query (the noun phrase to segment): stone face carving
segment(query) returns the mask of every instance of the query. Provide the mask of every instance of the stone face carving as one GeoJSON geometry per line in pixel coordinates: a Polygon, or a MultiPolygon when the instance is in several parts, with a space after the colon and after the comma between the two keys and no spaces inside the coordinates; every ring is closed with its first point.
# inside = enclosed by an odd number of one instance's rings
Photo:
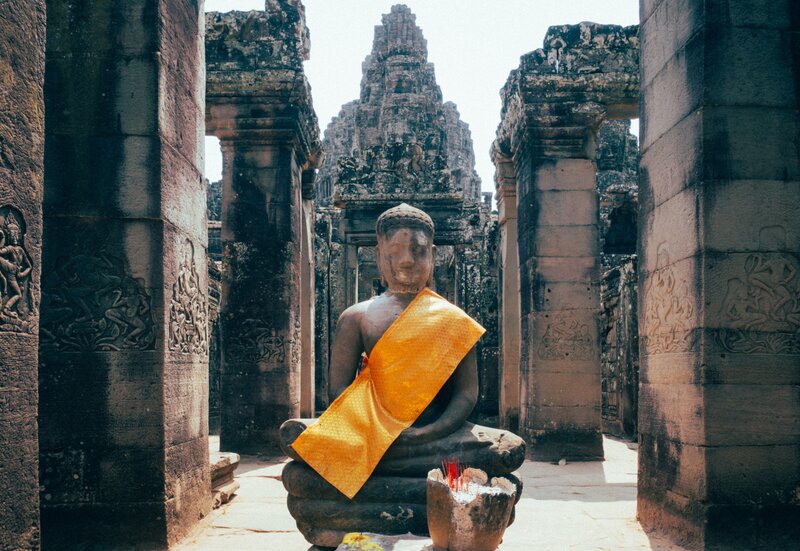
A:
{"type": "Polygon", "coordinates": [[[196,268],[193,245],[188,241],[186,255],[180,265],[177,280],[173,285],[170,308],[169,331],[169,349],[183,353],[204,354],[208,352],[208,303],[196,268]]]}
{"type": "Polygon", "coordinates": [[[0,208],[0,331],[7,331],[33,333],[35,325],[36,304],[32,295],[31,278],[33,263],[25,247],[24,241],[26,230],[24,219],[20,211],[8,204],[0,208]]]}
{"type": "Polygon", "coordinates": [[[594,340],[590,332],[588,325],[577,320],[562,319],[548,325],[538,347],[538,354],[541,359],[552,360],[570,359],[575,360],[591,360],[596,358],[594,340]]]}
{"type": "Polygon", "coordinates": [[[648,354],[680,353],[691,350],[693,343],[691,322],[694,314],[694,309],[689,296],[688,282],[677,278],[674,270],[669,263],[668,251],[662,244],[657,251],[657,268],[648,279],[645,291],[645,317],[644,324],[645,330],[643,338],[648,354]]]}
{"type": "Polygon", "coordinates": [[[227,338],[225,344],[225,355],[227,361],[238,361],[252,363],[265,363],[276,367],[285,364],[287,344],[285,338],[280,335],[276,335],[268,329],[262,320],[248,319],[240,327],[238,334],[227,338]]]}
{"type": "Polygon", "coordinates": [[[80,254],[59,262],[57,268],[43,277],[43,314],[41,319],[40,344],[45,347],[52,347],[65,352],[115,351],[124,350],[154,350],[155,344],[154,315],[152,309],[152,300],[143,279],[131,276],[126,270],[124,260],[106,253],[97,256],[80,254]]]}

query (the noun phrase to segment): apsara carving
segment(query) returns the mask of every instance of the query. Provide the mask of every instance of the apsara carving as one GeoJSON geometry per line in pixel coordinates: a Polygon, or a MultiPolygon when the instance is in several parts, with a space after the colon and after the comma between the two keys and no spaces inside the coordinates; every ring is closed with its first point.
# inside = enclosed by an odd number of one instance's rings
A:
{"type": "Polygon", "coordinates": [[[21,212],[10,205],[0,206],[0,331],[7,331],[29,333],[34,333],[36,314],[36,307],[32,292],[31,279],[33,263],[25,247],[26,225],[21,212]]]}
{"type": "Polygon", "coordinates": [[[191,242],[187,242],[186,254],[179,267],[177,281],[173,284],[169,315],[169,349],[183,353],[204,354],[208,352],[208,304],[195,263],[194,248],[191,242]]]}
{"type": "Polygon", "coordinates": [[[45,347],[51,347],[67,352],[137,350],[153,350],[155,346],[154,315],[152,309],[152,300],[143,279],[133,277],[127,272],[124,260],[103,252],[98,256],[79,254],[59,263],[58,267],[49,274],[43,274],[42,313],[40,335],[40,344],[45,347]]]}
{"type": "MultiPolygon", "coordinates": [[[[717,331],[717,342],[726,351],[736,353],[800,354],[800,263],[797,257],[788,253],[765,252],[748,255],[744,263],[740,276],[728,280],[726,295],[722,305],[722,319],[727,327],[717,331]]],[[[768,227],[761,230],[761,248],[785,248],[785,229],[778,227],[768,227]]]]}
{"type": "Polygon", "coordinates": [[[689,294],[688,282],[684,280],[678,281],[670,264],[667,250],[663,243],[658,247],[657,258],[657,268],[648,278],[644,296],[645,314],[643,342],[648,353],[654,354],[689,352],[693,344],[692,325],[694,310],[689,294]]]}

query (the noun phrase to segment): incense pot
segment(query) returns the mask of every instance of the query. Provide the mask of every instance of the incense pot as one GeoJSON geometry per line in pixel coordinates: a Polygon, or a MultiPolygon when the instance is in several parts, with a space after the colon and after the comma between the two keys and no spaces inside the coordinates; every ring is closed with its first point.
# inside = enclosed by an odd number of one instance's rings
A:
{"type": "Polygon", "coordinates": [[[492,478],[490,482],[486,473],[478,469],[467,468],[462,471],[459,465],[450,463],[443,465],[443,469],[436,469],[429,471],[427,479],[427,509],[428,525],[434,549],[438,551],[495,551],[500,544],[515,503],[516,487],[506,478],[492,478]]]}

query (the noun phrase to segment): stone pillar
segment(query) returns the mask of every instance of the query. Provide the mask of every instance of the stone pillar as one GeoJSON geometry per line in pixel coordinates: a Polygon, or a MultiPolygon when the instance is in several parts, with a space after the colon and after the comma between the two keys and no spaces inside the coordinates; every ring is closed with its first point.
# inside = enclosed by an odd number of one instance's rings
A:
{"type": "Polygon", "coordinates": [[[500,404],[499,419],[501,428],[517,432],[519,428],[520,406],[520,301],[516,182],[514,167],[512,161],[493,152],[496,169],[495,180],[497,188],[496,196],[498,209],[498,220],[500,228],[500,272],[503,278],[499,285],[500,312],[499,329],[501,350],[500,355],[500,404]]]}
{"type": "MultiPolygon", "coordinates": [[[[303,348],[313,346],[313,327],[311,305],[304,312],[303,303],[314,267],[303,267],[304,200],[309,201],[319,149],[318,129],[302,64],[308,53],[308,39],[302,4],[297,0],[279,0],[268,5],[266,11],[207,13],[206,49],[208,57],[207,98],[207,130],[221,139],[223,154],[222,232],[223,260],[221,316],[222,340],[221,384],[221,448],[242,453],[276,452],[279,448],[278,429],[285,420],[301,415],[303,348]]],[[[313,371],[313,357],[309,357],[309,374],[313,371]]]]}
{"type": "Polygon", "coordinates": [[[503,157],[514,165],[500,169],[516,181],[521,333],[520,374],[521,386],[519,430],[529,443],[529,456],[538,460],[602,460],[601,409],[601,373],[598,325],[599,285],[598,199],[595,178],[595,135],[603,118],[631,116],[638,98],[638,49],[637,28],[583,23],[576,26],[550,27],[543,48],[525,55],[504,87],[502,120],[494,147],[495,161],[502,166],[503,157]]]}
{"type": "Polygon", "coordinates": [[[47,2],[46,135],[43,266],[40,347],[40,463],[43,546],[50,548],[137,546],[160,549],[176,541],[211,508],[208,443],[208,362],[205,185],[202,177],[204,78],[202,2],[52,0],[47,2]]]}
{"type": "Polygon", "coordinates": [[[41,221],[41,199],[43,175],[44,110],[43,93],[45,37],[45,0],[27,1],[13,0],[4,3],[0,15],[0,272],[3,284],[0,288],[0,549],[37,549],[39,544],[39,502],[37,416],[37,342],[39,319],[42,226],[41,221]]]}
{"type": "Polygon", "coordinates": [[[530,172],[520,175],[520,254],[523,330],[527,338],[522,369],[526,381],[523,431],[535,443],[530,455],[537,460],[580,459],[599,459],[603,457],[600,413],[601,377],[597,315],[599,308],[599,279],[598,200],[595,184],[595,165],[591,159],[569,158],[547,160],[532,158],[530,172]]]}
{"type": "Polygon", "coordinates": [[[798,75],[800,71],[800,16],[795,1],[664,0],[642,3],[642,135],[640,240],[640,331],[641,371],[638,515],[645,528],[667,534],[694,549],[791,549],[800,541],[800,392],[800,153],[798,149],[798,75]]]}
{"type": "MultiPolygon", "coordinates": [[[[316,367],[315,354],[315,304],[316,300],[315,283],[314,258],[315,218],[313,201],[310,197],[303,199],[302,211],[301,244],[301,260],[300,287],[302,296],[301,305],[301,333],[302,337],[301,364],[301,389],[300,412],[302,417],[307,418],[314,417],[315,405],[315,371],[316,367]]],[[[313,186],[304,187],[304,197],[307,190],[309,195],[313,194],[313,186]]]]}

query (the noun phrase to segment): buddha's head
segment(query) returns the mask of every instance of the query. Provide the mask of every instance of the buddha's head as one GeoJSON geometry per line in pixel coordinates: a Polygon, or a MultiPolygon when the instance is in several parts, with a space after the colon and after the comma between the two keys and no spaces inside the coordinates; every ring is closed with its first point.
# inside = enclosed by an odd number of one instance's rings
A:
{"type": "Polygon", "coordinates": [[[376,227],[377,239],[376,257],[381,275],[389,291],[397,293],[417,293],[429,284],[432,277],[434,262],[434,251],[433,247],[434,227],[432,219],[423,211],[403,203],[387,210],[379,216],[376,227]]]}

